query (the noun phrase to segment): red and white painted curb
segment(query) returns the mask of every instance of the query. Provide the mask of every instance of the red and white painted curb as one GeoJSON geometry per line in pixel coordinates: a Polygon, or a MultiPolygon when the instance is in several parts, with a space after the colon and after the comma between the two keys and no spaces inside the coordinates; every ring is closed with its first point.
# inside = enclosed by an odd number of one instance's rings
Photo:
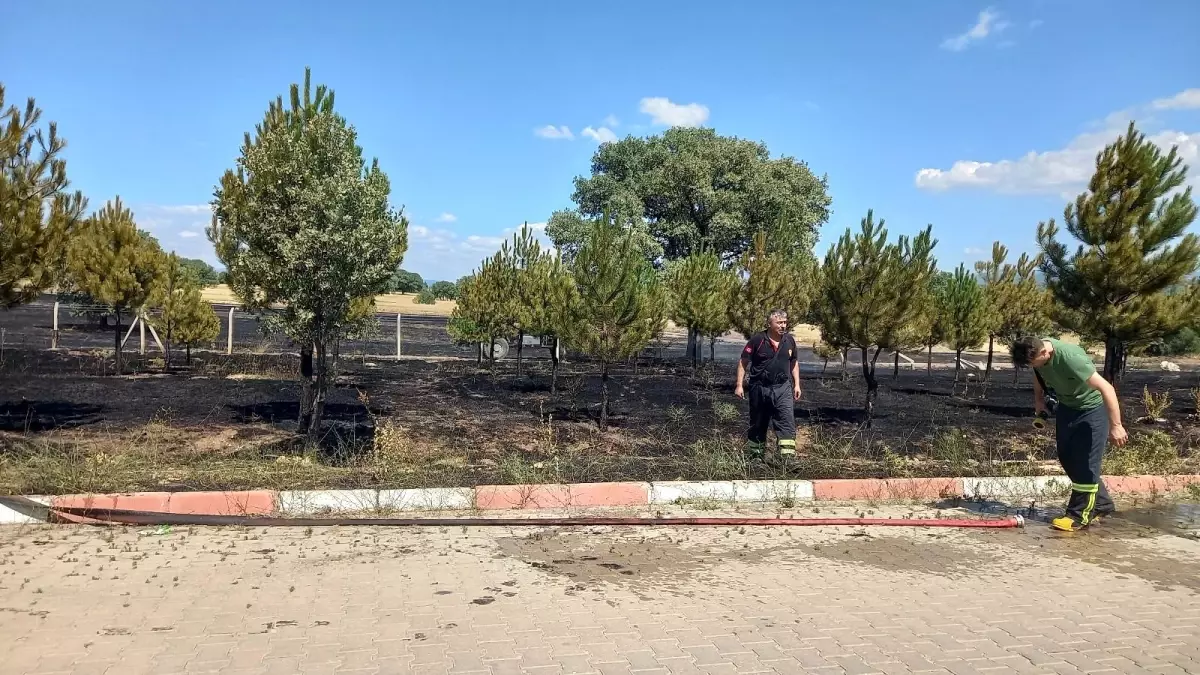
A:
{"type": "MultiPolygon", "coordinates": [[[[787,506],[814,501],[923,501],[954,498],[1011,500],[1028,498],[1052,500],[1064,498],[1071,484],[1064,476],[1030,477],[922,478],[796,480],[688,481],[518,485],[483,485],[472,488],[430,488],[426,489],[278,491],[151,492],[28,497],[49,506],[82,507],[181,514],[290,516],[435,510],[493,510],[712,503],[774,503],[787,506]]],[[[1175,475],[1167,476],[1114,476],[1103,479],[1113,494],[1169,494],[1200,483],[1200,475],[1175,475]]],[[[0,525],[41,522],[0,504],[0,525]]]]}

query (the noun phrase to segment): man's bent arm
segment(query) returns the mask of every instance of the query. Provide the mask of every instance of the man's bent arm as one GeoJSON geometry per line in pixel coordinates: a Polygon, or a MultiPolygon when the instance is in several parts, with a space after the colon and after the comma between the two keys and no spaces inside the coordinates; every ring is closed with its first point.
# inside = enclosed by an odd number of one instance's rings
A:
{"type": "Polygon", "coordinates": [[[1107,408],[1111,427],[1119,427],[1123,426],[1119,402],[1116,392],[1112,385],[1097,372],[1092,374],[1087,380],[1087,384],[1101,393],[1105,407],[1107,408]]]}
{"type": "Polygon", "coordinates": [[[735,388],[743,386],[746,374],[746,365],[744,359],[739,359],[737,370],[736,383],[735,388]]]}

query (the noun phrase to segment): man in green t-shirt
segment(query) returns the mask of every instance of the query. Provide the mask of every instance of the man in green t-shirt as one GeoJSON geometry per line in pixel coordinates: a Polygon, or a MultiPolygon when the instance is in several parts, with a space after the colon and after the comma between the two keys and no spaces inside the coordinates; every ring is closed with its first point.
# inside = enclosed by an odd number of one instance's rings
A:
{"type": "Polygon", "coordinates": [[[1053,339],[1026,337],[1015,341],[1010,349],[1015,367],[1031,367],[1035,370],[1034,397],[1035,412],[1041,417],[1051,413],[1056,417],[1056,442],[1059,461],[1073,485],[1065,515],[1052,521],[1053,528],[1067,531],[1076,531],[1085,528],[1102,516],[1113,512],[1116,508],[1101,479],[1102,460],[1109,440],[1121,447],[1129,438],[1122,424],[1119,403],[1114,388],[1097,372],[1089,355],[1081,347],[1053,339]],[[1056,399],[1057,403],[1052,411],[1049,404],[1056,399]]]}

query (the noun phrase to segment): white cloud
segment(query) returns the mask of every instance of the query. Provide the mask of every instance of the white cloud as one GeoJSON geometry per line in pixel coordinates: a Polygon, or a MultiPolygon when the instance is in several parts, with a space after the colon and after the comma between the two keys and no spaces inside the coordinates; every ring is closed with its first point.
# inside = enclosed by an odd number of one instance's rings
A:
{"type": "MultiPolygon", "coordinates": [[[[496,234],[472,234],[464,236],[450,229],[409,225],[409,247],[402,264],[404,268],[421,274],[424,278],[453,280],[465,275],[478,268],[481,262],[495,253],[522,225],[507,228],[496,234]]],[[[545,233],[546,222],[527,223],[543,246],[550,247],[551,243],[545,233]]]]}
{"type": "Polygon", "coordinates": [[[610,114],[604,118],[603,123],[605,127],[614,128],[619,126],[619,119],[614,115],[610,114]]]}
{"type": "Polygon", "coordinates": [[[220,264],[211,245],[203,235],[205,230],[211,223],[211,207],[207,204],[162,205],[158,204],[133,204],[131,208],[135,222],[139,228],[145,230],[157,239],[165,251],[178,253],[181,257],[202,259],[216,266],[220,264]]]}
{"type": "Polygon", "coordinates": [[[444,223],[452,223],[456,221],[457,217],[452,213],[446,212],[442,212],[436,219],[435,217],[435,222],[444,223]]]}
{"type": "Polygon", "coordinates": [[[980,256],[985,254],[986,252],[984,249],[976,247],[968,247],[963,250],[965,255],[972,256],[980,256]]]}
{"type": "Polygon", "coordinates": [[[1158,99],[1152,102],[1151,107],[1157,110],[1171,110],[1169,109],[1181,110],[1200,109],[1200,88],[1192,88],[1183,91],[1171,97],[1158,99]]]}
{"type": "MultiPolygon", "coordinates": [[[[1062,148],[1040,152],[1032,151],[1018,158],[990,161],[958,160],[948,169],[924,168],[917,172],[914,182],[918,188],[935,191],[963,188],[977,188],[1012,194],[1034,194],[1038,193],[1074,195],[1085,187],[1093,172],[1097,153],[1125,132],[1129,119],[1139,111],[1135,109],[1109,115],[1100,129],[1079,134],[1062,148]]],[[[1170,129],[1151,132],[1142,129],[1150,140],[1166,151],[1175,145],[1182,161],[1190,166],[1188,183],[1200,188],[1200,131],[1184,132],[1170,129]]],[[[1149,109],[1160,109],[1164,104],[1183,105],[1190,101],[1189,90],[1169,98],[1160,99],[1148,105],[1149,109]]]]}
{"type": "Polygon", "coordinates": [[[941,48],[951,51],[963,51],[972,43],[982,40],[994,33],[1000,33],[1010,25],[1007,21],[998,20],[1000,16],[994,9],[989,7],[978,14],[977,22],[964,33],[947,39],[942,42],[941,48]]]}
{"type": "Polygon", "coordinates": [[[1036,29],[1040,27],[1044,24],[1044,21],[1040,19],[1035,19],[1029,22],[1029,27],[1032,31],[1032,29],[1036,29]]]}
{"type": "Polygon", "coordinates": [[[589,125],[582,130],[581,135],[594,140],[599,143],[604,143],[616,141],[617,137],[615,133],[608,128],[603,126],[595,129],[589,125]]]}
{"type": "Polygon", "coordinates": [[[650,115],[654,124],[669,126],[688,127],[699,127],[707,121],[709,116],[709,110],[707,106],[697,103],[677,104],[664,97],[648,97],[641,99],[639,107],[640,112],[650,115]]]}
{"type": "Polygon", "coordinates": [[[574,135],[567,126],[545,125],[534,130],[535,136],[545,139],[556,140],[574,140],[574,135]]]}

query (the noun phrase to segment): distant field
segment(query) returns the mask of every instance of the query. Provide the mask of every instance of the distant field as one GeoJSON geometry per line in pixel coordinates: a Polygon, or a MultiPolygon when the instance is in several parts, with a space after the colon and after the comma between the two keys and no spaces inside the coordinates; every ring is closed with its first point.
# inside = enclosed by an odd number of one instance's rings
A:
{"type": "MultiPolygon", "coordinates": [[[[390,313],[410,315],[449,317],[456,305],[455,301],[438,301],[433,305],[426,305],[416,304],[413,300],[415,296],[411,294],[385,294],[376,297],[377,310],[382,313],[390,313]]],[[[210,303],[219,304],[237,304],[238,300],[226,285],[218,285],[206,288],[201,291],[202,297],[210,303]]]]}

